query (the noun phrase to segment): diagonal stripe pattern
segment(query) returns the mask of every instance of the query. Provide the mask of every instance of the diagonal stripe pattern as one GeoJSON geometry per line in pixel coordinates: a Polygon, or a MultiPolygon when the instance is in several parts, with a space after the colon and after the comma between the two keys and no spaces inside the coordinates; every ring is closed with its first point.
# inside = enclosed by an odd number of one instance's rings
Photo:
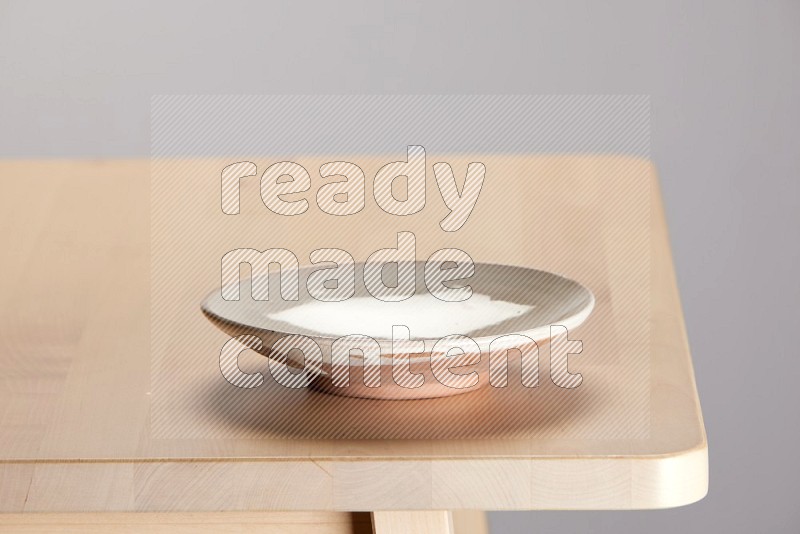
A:
{"type": "MultiPolygon", "coordinates": [[[[346,440],[373,439],[556,439],[575,436],[590,439],[645,438],[649,427],[650,366],[644,348],[649,346],[650,220],[652,207],[646,162],[650,150],[648,97],[603,95],[551,96],[219,96],[173,95],[152,98],[151,237],[152,426],[155,437],[178,439],[260,439],[265,437],[346,440]],[[228,339],[204,320],[199,311],[200,299],[221,282],[221,257],[231,250],[285,248],[302,264],[314,261],[313,251],[338,248],[361,262],[376,250],[398,246],[397,233],[414,234],[414,253],[425,258],[441,248],[459,249],[477,261],[531,266],[564,274],[590,287],[597,297],[596,309],[587,324],[567,339],[583,341],[581,354],[569,356],[569,367],[550,368],[550,345],[542,343],[536,355],[499,351],[493,369],[477,379],[506,387],[483,387],[468,395],[420,401],[365,401],[321,394],[309,389],[279,386],[254,339],[245,339],[238,365],[247,373],[261,372],[264,382],[257,388],[233,388],[220,374],[220,352],[228,339]],[[378,208],[371,180],[387,165],[423,155],[411,146],[424,147],[426,180],[407,192],[408,198],[424,198],[424,208],[394,216],[378,208]],[[456,192],[438,188],[432,166],[446,162],[456,180],[476,181],[480,163],[485,174],[475,208],[458,228],[446,223],[449,205],[457,204],[456,192]],[[274,214],[261,198],[279,196],[279,182],[291,184],[286,215],[274,214]],[[559,388],[549,379],[552,374],[563,384],[576,385],[575,372],[584,376],[579,388],[559,388]],[[290,171],[294,182],[280,182],[285,171],[290,171]],[[585,154],[606,154],[608,158],[583,158],[585,154]],[[261,178],[275,164],[267,182],[261,178]]],[[[397,379],[374,365],[364,372],[370,384],[397,379]]],[[[239,279],[239,263],[222,271],[223,280],[239,279]]],[[[348,298],[349,286],[332,289],[330,298],[348,298]]],[[[398,273],[398,288],[413,282],[411,272],[398,273]]],[[[399,377],[409,386],[419,381],[409,360],[411,373],[399,377]]],[[[307,375],[289,373],[286,383],[301,384],[307,375]]],[[[376,197],[389,197],[391,190],[379,190],[376,197]]],[[[413,172],[406,183],[421,183],[413,172]]]]}

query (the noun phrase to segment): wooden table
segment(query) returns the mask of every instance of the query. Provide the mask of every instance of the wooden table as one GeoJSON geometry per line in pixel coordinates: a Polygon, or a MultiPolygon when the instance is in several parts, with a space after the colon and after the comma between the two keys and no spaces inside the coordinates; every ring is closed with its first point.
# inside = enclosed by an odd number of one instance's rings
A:
{"type": "MultiPolygon", "coordinates": [[[[0,266],[0,526],[11,531],[213,531],[348,532],[352,531],[405,532],[486,531],[483,515],[469,510],[640,509],[681,506],[701,499],[707,492],[707,448],[655,172],[650,162],[610,157],[495,157],[486,157],[487,181],[472,219],[459,231],[457,244],[479,261],[499,261],[557,271],[583,282],[597,295],[597,307],[588,322],[571,336],[583,340],[584,352],[570,360],[570,369],[585,376],[580,389],[566,392],[544,381],[539,388],[512,394],[489,388],[448,399],[373,403],[303,391],[295,395],[266,389],[231,409],[216,359],[225,337],[201,316],[197,299],[214,288],[220,277],[207,262],[220,256],[213,225],[218,223],[218,177],[224,161],[168,162],[153,170],[149,161],[7,161],[0,163],[2,259],[0,266]],[[162,239],[201,266],[175,281],[175,296],[191,304],[168,312],[176,334],[157,347],[151,338],[153,304],[173,296],[151,292],[150,276],[158,276],[159,265],[150,264],[151,243],[162,239]],[[187,185],[175,198],[183,212],[151,236],[150,170],[187,185]],[[168,396],[159,390],[165,373],[173,373],[168,396]]],[[[242,188],[243,238],[236,246],[292,246],[303,264],[314,247],[349,245],[357,260],[390,245],[398,228],[416,231],[420,256],[454,241],[436,228],[445,211],[431,178],[430,203],[421,214],[398,223],[369,204],[362,215],[338,219],[310,210],[305,219],[270,218],[257,198],[257,180],[242,188]],[[262,236],[285,236],[269,243],[262,236]]],[[[369,178],[385,158],[360,162],[369,178]]],[[[319,168],[319,160],[303,160],[309,170],[319,168]]]]}

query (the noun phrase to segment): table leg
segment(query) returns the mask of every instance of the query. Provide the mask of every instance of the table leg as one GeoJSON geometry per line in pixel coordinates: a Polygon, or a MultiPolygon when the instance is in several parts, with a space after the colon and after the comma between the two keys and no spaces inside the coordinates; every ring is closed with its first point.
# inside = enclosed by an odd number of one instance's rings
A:
{"type": "Polygon", "coordinates": [[[489,534],[488,520],[486,512],[471,510],[460,510],[452,512],[453,527],[455,534],[489,534]]]}
{"type": "Polygon", "coordinates": [[[447,511],[387,511],[372,513],[373,530],[375,534],[405,534],[409,533],[430,534],[453,534],[453,525],[452,514],[447,511]]]}
{"type": "Polygon", "coordinates": [[[459,511],[455,512],[443,511],[390,511],[386,512],[372,512],[373,534],[404,534],[408,533],[433,534],[488,534],[488,526],[484,512],[476,511],[459,511]]]}

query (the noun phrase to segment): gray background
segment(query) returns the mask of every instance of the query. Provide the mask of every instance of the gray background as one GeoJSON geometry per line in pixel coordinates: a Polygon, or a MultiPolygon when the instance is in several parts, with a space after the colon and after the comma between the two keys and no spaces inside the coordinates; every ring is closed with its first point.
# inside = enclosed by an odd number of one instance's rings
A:
{"type": "Polygon", "coordinates": [[[709,496],[698,504],[674,510],[642,512],[542,512],[492,513],[491,524],[494,532],[800,532],[800,428],[798,379],[800,359],[792,339],[800,322],[798,268],[800,137],[800,76],[800,2],[535,2],[514,4],[495,1],[330,2],[281,4],[126,2],[110,6],[102,2],[0,2],[0,157],[149,156],[149,96],[159,93],[633,93],[652,95],[652,152],[661,174],[675,259],[710,444],[711,484],[709,496]]]}

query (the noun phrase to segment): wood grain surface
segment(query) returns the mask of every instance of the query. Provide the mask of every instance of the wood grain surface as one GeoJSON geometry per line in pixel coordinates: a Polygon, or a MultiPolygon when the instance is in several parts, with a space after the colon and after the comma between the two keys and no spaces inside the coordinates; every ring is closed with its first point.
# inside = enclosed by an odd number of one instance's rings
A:
{"type": "MultiPolygon", "coordinates": [[[[242,185],[242,219],[224,232],[218,228],[220,161],[167,162],[155,170],[148,161],[0,161],[0,240],[0,512],[175,512],[463,510],[660,508],[688,504],[707,492],[707,447],[655,171],[648,161],[593,157],[485,158],[490,173],[473,218],[452,238],[437,228],[445,211],[431,178],[430,203],[418,217],[397,221],[369,206],[351,221],[309,211],[307,219],[275,220],[257,198],[257,182],[242,185]],[[415,231],[421,257],[452,242],[480,261],[502,262],[556,271],[582,282],[596,294],[597,308],[585,325],[570,336],[583,340],[583,353],[570,360],[570,368],[584,375],[584,385],[571,392],[546,383],[534,390],[484,388],[474,393],[414,403],[336,398],[311,391],[290,392],[265,387],[248,397],[232,395],[218,368],[219,351],[226,338],[199,313],[199,300],[220,282],[214,265],[233,234],[242,238],[234,246],[287,246],[305,263],[313,247],[348,245],[358,261],[374,250],[393,246],[397,230],[415,231]],[[151,317],[165,317],[175,333],[153,344],[151,317]],[[174,188],[155,183],[161,207],[151,205],[151,172],[174,177],[174,188]],[[175,247],[172,259],[151,258],[151,242],[175,247]],[[150,285],[190,258],[173,285],[150,285]],[[163,209],[164,198],[180,202],[173,217],[154,217],[163,209]]],[[[387,159],[359,160],[368,177],[387,159]]],[[[261,366],[260,359],[242,356],[242,365],[261,366]]],[[[302,159],[308,169],[317,169],[322,159],[302,159]]],[[[457,175],[465,162],[452,158],[457,175]]]]}

